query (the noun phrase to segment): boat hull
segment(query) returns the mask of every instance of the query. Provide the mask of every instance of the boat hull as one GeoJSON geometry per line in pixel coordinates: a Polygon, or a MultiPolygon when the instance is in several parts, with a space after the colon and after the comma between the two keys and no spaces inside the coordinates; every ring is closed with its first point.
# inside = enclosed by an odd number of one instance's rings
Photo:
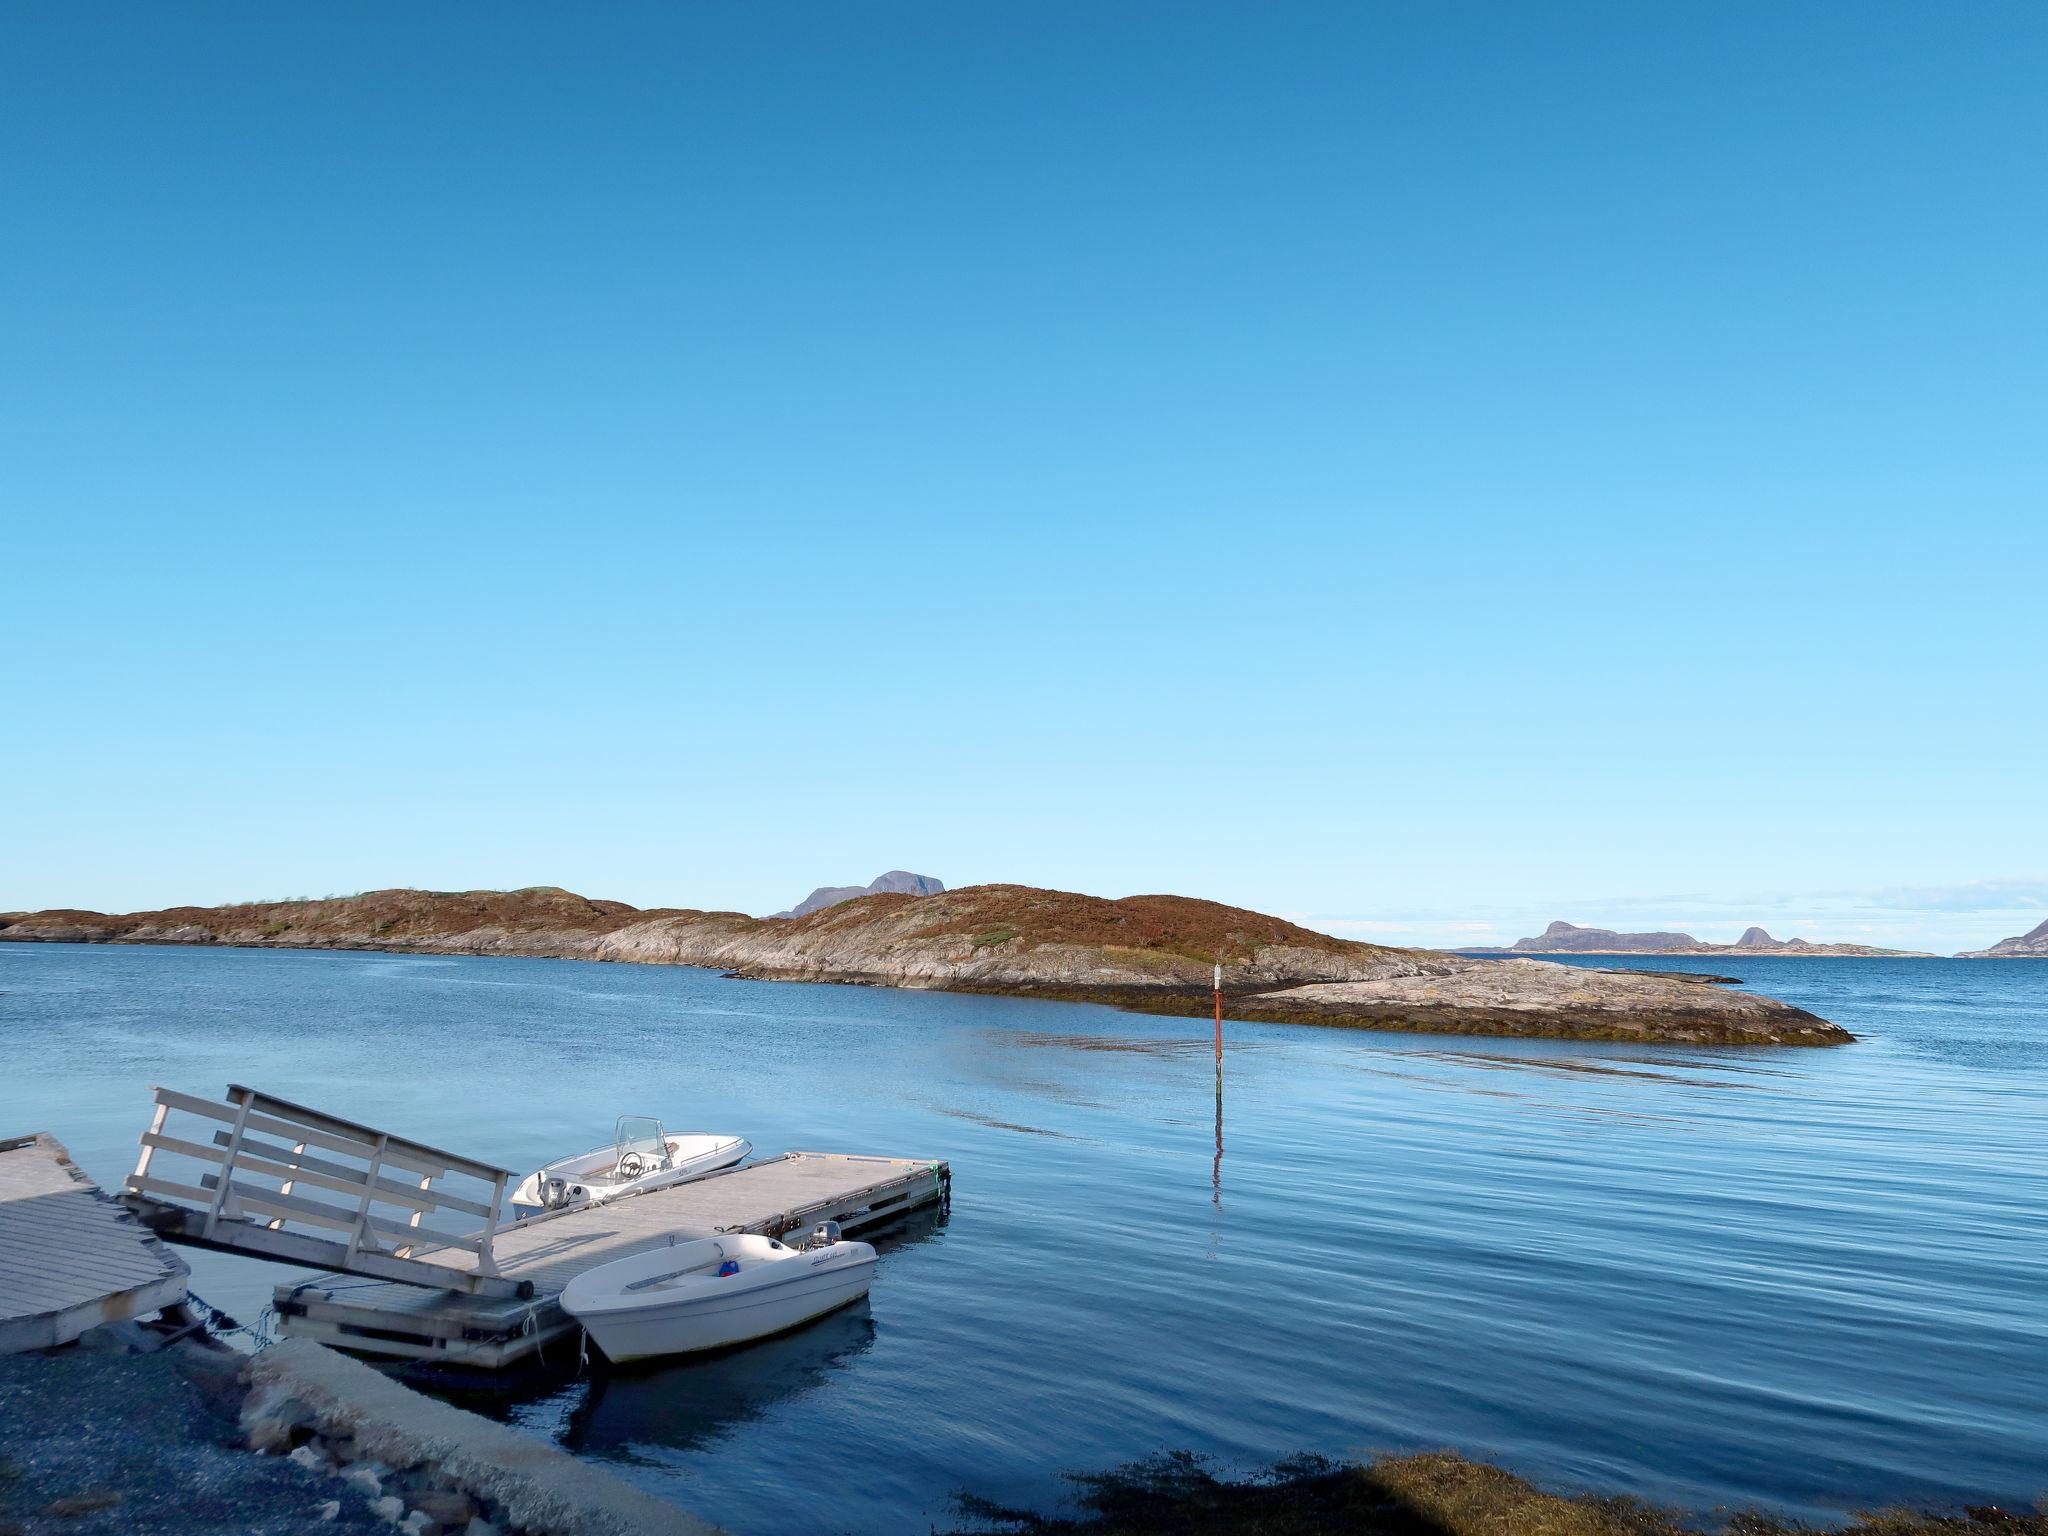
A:
{"type": "Polygon", "coordinates": [[[866,1243],[843,1241],[821,1250],[797,1252],[775,1264],[775,1277],[730,1288],[700,1288],[684,1296],[662,1296],[657,1292],[638,1304],[609,1290],[600,1270],[579,1277],[564,1295],[564,1305],[610,1362],[621,1363],[722,1349],[787,1332],[869,1294],[878,1257],[866,1243]]]}
{"type": "Polygon", "coordinates": [[[616,1162],[616,1148],[603,1148],[552,1163],[528,1175],[512,1192],[511,1203],[514,1219],[525,1219],[547,1213],[539,1192],[549,1177],[561,1178],[576,1192],[560,1209],[604,1202],[696,1179],[739,1163],[752,1152],[751,1144],[741,1138],[696,1135],[668,1137],[675,1166],[628,1181],[607,1184],[594,1178],[616,1162]]]}

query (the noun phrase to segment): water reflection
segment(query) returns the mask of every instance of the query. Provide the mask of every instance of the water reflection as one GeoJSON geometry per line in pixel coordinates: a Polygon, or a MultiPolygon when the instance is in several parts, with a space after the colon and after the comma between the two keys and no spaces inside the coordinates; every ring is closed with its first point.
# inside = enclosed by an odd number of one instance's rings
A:
{"type": "Polygon", "coordinates": [[[930,1104],[934,1112],[994,1129],[1064,1140],[1080,1140],[1084,1139],[1063,1131],[995,1118],[969,1109],[941,1104],[930,1104]]]}
{"type": "MultiPolygon", "coordinates": [[[[1731,1076],[1746,1069],[1739,1063],[1671,1059],[1611,1057],[1599,1060],[1558,1056],[1527,1056],[1483,1051],[1446,1049],[1410,1052],[1413,1059],[1434,1061],[1481,1070],[1502,1070],[1524,1075],[1560,1074],[1623,1077],[1695,1087],[1749,1089],[1761,1086],[1755,1083],[1730,1080],[1731,1076]],[[1730,1074],[1726,1076],[1697,1075],[1709,1071],[1730,1074]]],[[[1749,1069],[1756,1076],[1768,1075],[1764,1069],[1749,1069]]]]}
{"type": "Polygon", "coordinates": [[[873,1346],[876,1330],[867,1297],[778,1338],[690,1359],[601,1368],[594,1362],[587,1395],[568,1415],[561,1434],[562,1445],[573,1451],[610,1460],[646,1461],[648,1450],[685,1451],[725,1436],[785,1400],[820,1389],[873,1346]]]}
{"type": "MultiPolygon", "coordinates": [[[[1168,1059],[1181,1058],[1199,1051],[1210,1043],[1200,1036],[1147,1038],[1120,1036],[1083,1035],[1022,1029],[1000,1030],[989,1029],[978,1032],[989,1046],[1000,1048],[1020,1047],[1150,1056],[1168,1059]]],[[[1255,1043],[1233,1041],[1233,1049],[1253,1048],[1255,1043]]]]}
{"type": "MultiPolygon", "coordinates": [[[[872,1347],[878,1331],[866,1296],[853,1304],[773,1338],[701,1356],[613,1365],[591,1355],[587,1391],[559,1425],[558,1438],[571,1451],[612,1460],[647,1461],[651,1450],[681,1452],[724,1437],[783,1402],[816,1391],[853,1366],[872,1347]]],[[[949,1213],[942,1207],[926,1207],[879,1231],[859,1234],[877,1247],[884,1263],[877,1282],[886,1286],[891,1254],[923,1243],[944,1229],[949,1213]]]]}
{"type": "Polygon", "coordinates": [[[1214,1157],[1212,1167],[1212,1204],[1219,1213],[1222,1207],[1221,1192],[1221,1172],[1224,1150],[1223,1125],[1223,1060],[1220,1047],[1216,1055],[1215,1077],[1215,1128],[1214,1157]]]}
{"type": "MultiPolygon", "coordinates": [[[[1854,1048],[1782,1051],[1401,1035],[1232,1023],[1222,1085],[1207,1022],[1027,1000],[739,983],[691,969],[477,958],[366,969],[359,956],[88,946],[0,946],[0,1035],[18,1119],[59,1130],[88,1170],[114,1183],[132,1166],[139,1105],[166,1070],[195,1083],[238,1081],[260,1060],[269,1087],[524,1168],[610,1122],[622,1084],[774,1150],[795,1145],[949,1159],[962,1198],[943,1236],[885,1256],[869,1314],[847,1314],[735,1356],[596,1377],[566,1339],[517,1393],[491,1372],[468,1388],[523,1432],[635,1463],[628,1475],[741,1536],[775,1536],[792,1522],[773,1489],[830,1488],[829,1530],[877,1536],[957,1522],[950,1496],[964,1486],[1043,1508],[1060,1502],[1059,1468],[1100,1468],[1173,1445],[1248,1465],[1293,1451],[1451,1446],[1541,1473],[1695,1507],[1763,1503],[1814,1522],[1840,1507],[1906,1501],[2032,1502],[2041,1485],[2048,1343],[2038,1299],[2048,1254],[2048,992],[2035,968],[1974,962],[1757,960],[1758,986],[1857,1030],[1854,1048]],[[437,984],[449,975],[549,983],[532,989],[437,984]],[[1274,1233],[1315,1235],[1275,1264],[1274,1233]],[[1231,1199],[1221,1199],[1226,1091],[1231,1199]]],[[[191,1256],[202,1295],[253,1318],[276,1273],[202,1251],[191,1256]]]]}
{"type": "MultiPolygon", "coordinates": [[[[580,1453],[623,1462],[661,1465],[680,1453],[719,1441],[780,1404],[827,1386],[868,1352],[878,1336],[868,1297],[774,1338],[709,1354],[615,1365],[571,1337],[510,1370],[495,1372],[417,1362],[393,1363],[385,1368],[414,1385],[486,1417],[518,1425],[580,1453]]],[[[858,1234],[881,1252],[887,1277],[889,1255],[929,1240],[947,1226],[948,1209],[924,1207],[879,1230],[858,1234]]]]}

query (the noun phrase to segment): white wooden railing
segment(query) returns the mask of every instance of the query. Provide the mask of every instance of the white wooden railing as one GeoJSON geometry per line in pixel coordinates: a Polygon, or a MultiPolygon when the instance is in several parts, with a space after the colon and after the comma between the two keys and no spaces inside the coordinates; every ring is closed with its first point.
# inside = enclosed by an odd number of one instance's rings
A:
{"type": "Polygon", "coordinates": [[[510,1171],[233,1084],[224,1103],[156,1087],[154,1121],[141,1138],[142,1153],[125,1187],[134,1198],[155,1207],[156,1225],[170,1239],[326,1268],[486,1293],[517,1290],[499,1277],[492,1247],[513,1175],[510,1171]],[[155,1161],[161,1154],[202,1166],[197,1176],[168,1177],[155,1161]],[[451,1231],[450,1216],[480,1220],[451,1231]]]}

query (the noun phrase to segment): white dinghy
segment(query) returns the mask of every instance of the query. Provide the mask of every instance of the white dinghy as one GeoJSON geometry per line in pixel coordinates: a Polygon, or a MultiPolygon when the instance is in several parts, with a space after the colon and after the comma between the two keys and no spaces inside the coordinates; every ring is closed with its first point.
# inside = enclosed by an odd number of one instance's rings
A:
{"type": "Polygon", "coordinates": [[[513,1215],[523,1218],[549,1211],[597,1203],[681,1182],[740,1163],[752,1150],[750,1143],[736,1136],[701,1133],[665,1134],[659,1119],[641,1116],[624,1116],[617,1121],[614,1143],[577,1156],[560,1159],[527,1176],[512,1193],[513,1215]]]}
{"type": "Polygon", "coordinates": [[[878,1256],[870,1244],[841,1238],[836,1223],[823,1222],[799,1248],[762,1236],[738,1234],[680,1242],[598,1266],[573,1277],[561,1295],[561,1307],[579,1322],[608,1359],[615,1363],[716,1349],[781,1333],[854,1301],[869,1292],[878,1256]]]}

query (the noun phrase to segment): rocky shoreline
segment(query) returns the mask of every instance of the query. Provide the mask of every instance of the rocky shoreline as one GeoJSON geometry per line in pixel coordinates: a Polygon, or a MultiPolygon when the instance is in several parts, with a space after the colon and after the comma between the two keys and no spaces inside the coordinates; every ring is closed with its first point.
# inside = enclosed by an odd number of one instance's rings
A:
{"type": "Polygon", "coordinates": [[[2048,959],[2048,920],[2028,932],[2002,940],[1985,950],[1964,952],[1957,958],[1974,959],[2048,959]]]}
{"type": "Polygon", "coordinates": [[[1141,1012],[1202,1016],[1210,1010],[1212,965],[1221,964],[1231,1017],[1268,1022],[1451,1033],[1700,1044],[1830,1045],[1854,1040],[1849,1031],[1780,1001],[1675,975],[1596,970],[1522,958],[1483,958],[1346,941],[1263,914],[1179,896],[1094,897],[1013,885],[986,885],[925,895],[883,892],[786,919],[684,909],[641,910],[548,887],[509,892],[376,891],[350,897],[113,915],[73,910],[0,914],[0,941],[215,945],[546,957],[699,966],[760,980],[848,983],[1107,1003],[1141,1012]]]}
{"type": "MultiPolygon", "coordinates": [[[[121,1324],[59,1350],[0,1357],[0,1536],[114,1536],[145,1529],[161,1536],[298,1536],[311,1530],[428,1536],[721,1536],[710,1524],[543,1440],[424,1395],[356,1361],[308,1341],[285,1341],[253,1357],[225,1348],[203,1331],[178,1330],[175,1318],[156,1325],[121,1324]]],[[[1515,1536],[1528,1531],[1557,1536],[1814,1536],[1814,1528],[1752,1511],[1701,1516],[1606,1493],[1547,1491],[1500,1467],[1444,1451],[1350,1463],[1303,1455],[1246,1478],[1220,1478],[1202,1458],[1179,1454],[1066,1478],[1074,1493],[1066,1512],[1019,1510],[962,1492],[950,1536],[1515,1536]]],[[[1845,1518],[1839,1536],[2048,1536],[2048,1512],[1978,1504],[1949,1512],[1899,1508],[1845,1518]]]]}
{"type": "MultiPolygon", "coordinates": [[[[950,1536],[1251,1536],[1693,1536],[1718,1531],[1730,1536],[1817,1536],[1816,1528],[1755,1511],[1717,1511],[1709,1518],[1617,1495],[1548,1492],[1500,1467],[1442,1451],[1353,1462],[1301,1455],[1242,1479],[1219,1478],[1201,1457],[1167,1454],[1105,1472],[1071,1474],[1073,1514],[1041,1513],[966,1495],[958,1501],[970,1525],[953,1528],[950,1536]]],[[[2048,1506],[2026,1511],[1979,1504],[1951,1512],[1893,1509],[1855,1515],[1836,1528],[1837,1536],[2048,1536],[2048,1506]]]]}
{"type": "Polygon", "coordinates": [[[1517,973],[1497,980],[1463,973],[1443,977],[1425,972],[1371,983],[1314,984],[1227,1002],[1232,1017],[1261,1022],[1313,1024],[1384,1030],[1633,1042],[1726,1045],[1834,1045],[1854,1039],[1848,1032],[1811,1014],[1751,993],[1724,991],[1712,978],[1678,981],[1669,977],[1516,960],[1517,973]]]}
{"type": "Polygon", "coordinates": [[[387,1536],[722,1536],[717,1528],[546,1442],[415,1391],[354,1360],[306,1340],[286,1340],[252,1356],[227,1347],[181,1309],[159,1322],[112,1324],[60,1349],[0,1356],[0,1536],[302,1536],[309,1531],[383,1533],[387,1536]]]}

